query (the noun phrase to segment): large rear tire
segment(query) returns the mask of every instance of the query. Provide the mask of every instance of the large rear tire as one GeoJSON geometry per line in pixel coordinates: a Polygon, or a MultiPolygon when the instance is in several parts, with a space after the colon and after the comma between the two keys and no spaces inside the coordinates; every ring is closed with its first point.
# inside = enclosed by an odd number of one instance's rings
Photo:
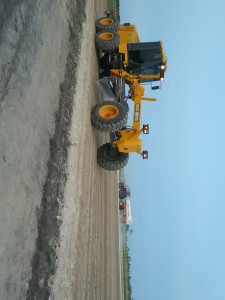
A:
{"type": "Polygon", "coordinates": [[[117,31],[119,23],[117,19],[113,17],[103,17],[101,18],[100,18],[95,21],[96,29],[97,32],[109,30],[113,31],[117,31]]]}
{"type": "Polygon", "coordinates": [[[118,33],[114,31],[108,30],[106,31],[102,31],[98,33],[96,33],[95,38],[96,47],[98,50],[107,51],[112,51],[118,47],[120,42],[120,38],[118,33]]]}
{"type": "Polygon", "coordinates": [[[112,101],[105,101],[96,105],[92,108],[91,115],[92,125],[97,129],[104,132],[112,132],[117,131],[126,125],[127,121],[128,114],[126,108],[122,105],[119,103],[112,101]]]}
{"type": "Polygon", "coordinates": [[[128,103],[124,101],[122,104],[125,108],[127,111],[128,113],[129,111],[129,107],[128,103]]]}
{"type": "Polygon", "coordinates": [[[114,148],[112,150],[112,147],[110,143],[105,143],[107,144],[103,144],[98,150],[97,155],[97,161],[100,166],[105,169],[110,171],[114,171],[119,170],[125,166],[128,163],[129,155],[130,154],[126,153],[118,152],[118,150],[114,148]]]}

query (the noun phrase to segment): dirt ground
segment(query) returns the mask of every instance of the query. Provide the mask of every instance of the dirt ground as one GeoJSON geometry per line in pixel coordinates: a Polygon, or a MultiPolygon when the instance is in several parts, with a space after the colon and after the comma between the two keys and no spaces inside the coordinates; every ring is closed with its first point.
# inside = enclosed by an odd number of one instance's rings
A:
{"type": "Polygon", "coordinates": [[[0,299],[105,299],[121,299],[121,289],[118,208],[117,173],[105,171],[98,166],[96,160],[96,150],[108,137],[92,129],[90,119],[90,108],[99,100],[95,84],[98,74],[97,58],[94,42],[94,22],[97,17],[101,17],[106,7],[106,0],[67,0],[29,1],[3,0],[0,5],[0,166],[0,299]]]}

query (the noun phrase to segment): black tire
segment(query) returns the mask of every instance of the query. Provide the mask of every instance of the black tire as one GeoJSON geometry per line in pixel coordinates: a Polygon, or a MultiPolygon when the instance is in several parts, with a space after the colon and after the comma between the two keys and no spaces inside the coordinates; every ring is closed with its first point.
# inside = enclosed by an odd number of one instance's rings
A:
{"type": "Polygon", "coordinates": [[[97,161],[100,166],[105,169],[110,171],[114,171],[122,169],[127,163],[129,158],[129,154],[127,153],[118,152],[117,149],[113,149],[113,151],[110,143],[105,143],[107,144],[103,144],[98,150],[97,155],[97,161]]]}
{"type": "Polygon", "coordinates": [[[109,16],[111,17],[103,17],[96,20],[95,23],[96,28],[96,32],[112,30],[110,31],[117,31],[119,23],[117,19],[113,17],[109,16]]]}
{"type": "Polygon", "coordinates": [[[91,115],[92,125],[97,129],[104,132],[112,132],[117,131],[126,125],[128,116],[127,111],[125,107],[119,103],[112,101],[105,101],[96,105],[92,108],[91,115]]]}
{"type": "Polygon", "coordinates": [[[129,112],[129,106],[127,102],[126,101],[121,104],[126,108],[127,112],[129,112]]]}
{"type": "Polygon", "coordinates": [[[120,42],[120,38],[118,33],[113,31],[107,30],[109,31],[104,31],[97,33],[96,32],[95,38],[96,48],[103,51],[112,51],[118,47],[120,42]]]}
{"type": "Polygon", "coordinates": [[[126,197],[126,191],[127,190],[123,189],[119,191],[119,199],[125,199],[126,197]]]}

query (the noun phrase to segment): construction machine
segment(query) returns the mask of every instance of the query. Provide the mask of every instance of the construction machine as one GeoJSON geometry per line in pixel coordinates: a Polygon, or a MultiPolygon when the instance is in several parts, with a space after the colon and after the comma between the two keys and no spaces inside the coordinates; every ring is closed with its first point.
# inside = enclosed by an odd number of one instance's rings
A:
{"type": "Polygon", "coordinates": [[[124,199],[128,197],[131,197],[131,194],[129,186],[128,187],[124,181],[123,181],[119,183],[119,199],[124,199]]]}
{"type": "Polygon", "coordinates": [[[130,152],[135,152],[141,155],[144,159],[148,159],[148,151],[142,151],[142,142],[140,135],[149,133],[149,124],[141,125],[141,107],[142,101],[156,101],[156,98],[149,98],[144,96],[144,85],[149,84],[153,90],[160,89],[162,84],[167,66],[167,59],[161,41],[141,43],[135,25],[128,23],[120,24],[115,16],[108,11],[105,17],[96,20],[96,30],[95,41],[97,50],[99,54],[100,75],[101,79],[97,83],[97,85],[104,96],[104,101],[97,104],[92,108],[91,115],[92,124],[96,129],[106,132],[110,132],[110,142],[104,144],[98,149],[97,156],[97,160],[100,166],[108,170],[118,170],[122,168],[127,164],[130,152]],[[129,107],[127,101],[132,100],[134,105],[133,118],[133,122],[132,126],[127,126],[127,120],[129,107]],[[125,88],[126,84],[129,88],[128,95],[126,96],[125,88]]]}

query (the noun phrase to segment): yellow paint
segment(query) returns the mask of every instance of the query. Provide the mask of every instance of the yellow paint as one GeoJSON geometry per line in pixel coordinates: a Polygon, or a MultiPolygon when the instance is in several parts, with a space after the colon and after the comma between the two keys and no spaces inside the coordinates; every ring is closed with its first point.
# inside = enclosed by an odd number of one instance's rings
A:
{"type": "Polygon", "coordinates": [[[142,155],[142,150],[141,152],[142,146],[142,140],[138,138],[139,136],[142,132],[142,130],[136,131],[132,129],[126,129],[124,130],[120,130],[121,137],[120,138],[120,139],[114,142],[113,141],[113,146],[117,148],[119,152],[129,153],[132,152],[137,152],[137,153],[142,155]]]}
{"type": "Polygon", "coordinates": [[[123,53],[125,56],[125,62],[123,63],[127,64],[128,63],[127,44],[131,43],[135,43],[140,42],[140,41],[135,25],[132,25],[126,26],[122,24],[120,24],[118,29],[118,33],[120,37],[119,53],[123,53]]]}
{"type": "Polygon", "coordinates": [[[102,32],[99,36],[100,39],[103,40],[112,40],[114,38],[114,34],[110,32],[102,32]]]}
{"type": "Polygon", "coordinates": [[[100,23],[101,24],[105,26],[106,26],[110,25],[114,23],[113,19],[109,18],[105,18],[101,20],[100,23]]]}
{"type": "Polygon", "coordinates": [[[105,105],[101,107],[98,112],[101,117],[106,119],[110,119],[114,118],[118,115],[118,111],[119,112],[117,107],[113,105],[105,105]]]}
{"type": "MultiPolygon", "coordinates": [[[[156,101],[156,98],[150,98],[144,97],[144,86],[140,84],[146,79],[153,79],[160,80],[160,74],[137,75],[133,75],[122,69],[110,69],[111,76],[115,76],[117,77],[124,78],[125,82],[130,87],[128,94],[130,99],[133,101],[134,105],[133,120],[132,129],[125,129],[119,131],[119,138],[113,142],[113,146],[117,148],[119,152],[129,153],[130,152],[135,152],[143,156],[142,147],[142,142],[139,137],[143,131],[143,128],[141,128],[141,104],[143,100],[150,101],[156,101]]],[[[140,41],[135,25],[131,25],[127,26],[120,24],[119,26],[118,33],[120,37],[119,53],[123,53],[125,58],[124,62],[124,66],[128,64],[128,57],[127,44],[132,43],[139,43],[140,41]]],[[[165,72],[166,70],[167,59],[163,50],[163,46],[161,40],[160,42],[162,54],[162,63],[165,67],[165,72]]]]}

